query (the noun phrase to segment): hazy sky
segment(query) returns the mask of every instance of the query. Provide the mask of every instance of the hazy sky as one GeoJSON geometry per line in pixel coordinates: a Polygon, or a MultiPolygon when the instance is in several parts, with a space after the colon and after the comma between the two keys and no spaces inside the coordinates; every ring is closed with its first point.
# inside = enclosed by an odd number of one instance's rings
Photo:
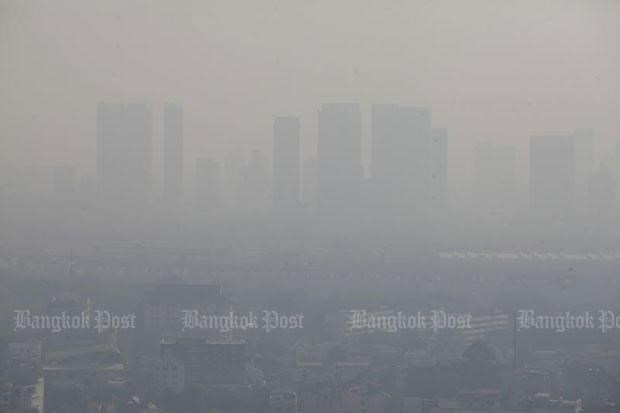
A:
{"type": "Polygon", "coordinates": [[[315,152],[317,109],[322,102],[359,102],[362,106],[367,141],[370,104],[386,102],[433,106],[435,125],[450,128],[450,175],[459,176],[469,170],[474,144],[482,139],[516,144],[524,165],[529,134],[570,132],[576,126],[592,126],[597,130],[599,150],[609,150],[620,137],[620,2],[613,0],[448,0],[278,0],[56,0],[52,1],[0,0],[0,161],[14,163],[75,164],[82,173],[93,173],[95,154],[95,106],[98,101],[151,102],[154,106],[156,156],[160,151],[162,103],[168,101],[184,105],[186,121],[186,162],[191,171],[196,157],[211,156],[222,159],[225,152],[236,147],[260,147],[270,151],[272,121],[275,115],[301,115],[304,154],[315,152]]]}

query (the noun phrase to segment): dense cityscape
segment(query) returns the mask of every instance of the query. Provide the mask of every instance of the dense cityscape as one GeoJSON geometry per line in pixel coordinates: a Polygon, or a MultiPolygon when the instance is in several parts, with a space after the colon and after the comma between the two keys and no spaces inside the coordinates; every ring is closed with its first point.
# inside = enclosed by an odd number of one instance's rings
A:
{"type": "MultiPolygon", "coordinates": [[[[28,61],[16,51],[23,39],[35,39],[33,56],[46,56],[45,37],[38,30],[65,36],[62,26],[40,24],[46,19],[81,26],[84,38],[97,45],[99,31],[119,40],[109,48],[91,46],[95,53],[111,53],[113,69],[98,90],[80,77],[62,89],[82,112],[48,121],[25,96],[55,84],[50,78],[34,81],[54,59],[87,62],[85,72],[100,70],[78,40],[49,41],[64,53],[22,73],[18,64],[0,72],[0,83],[8,92],[0,111],[0,413],[620,413],[620,142],[617,100],[590,107],[578,92],[566,103],[552,93],[553,78],[526,76],[525,63],[512,78],[527,102],[546,99],[559,109],[576,107],[582,116],[572,116],[569,109],[556,118],[533,103],[521,105],[491,94],[490,104],[512,113],[500,119],[476,99],[464,104],[467,87],[446,92],[468,120],[498,133],[471,135],[443,100],[409,92],[408,85],[426,76],[440,96],[447,81],[439,66],[444,53],[464,63],[497,53],[513,63],[526,58],[537,42],[557,49],[556,60],[538,60],[540,72],[572,62],[570,49],[546,27],[569,21],[583,38],[576,44],[615,58],[579,57],[586,90],[607,73],[601,68],[618,67],[617,39],[606,23],[620,21],[620,8],[607,1],[504,2],[503,7],[485,0],[421,2],[367,7],[383,29],[347,21],[351,3],[268,2],[273,8],[247,5],[247,14],[226,3],[158,1],[56,6],[0,0],[0,60],[28,61]],[[277,75],[260,77],[253,89],[244,84],[269,60],[269,69],[314,74],[328,86],[314,95],[299,85],[287,99],[279,95],[277,75]],[[226,99],[191,93],[195,76],[219,94],[246,97],[256,111],[230,114],[226,99]],[[390,74],[376,73],[380,54],[386,62],[409,62],[416,70],[404,76],[392,67],[398,88],[389,88],[390,74]],[[347,75],[330,77],[348,46],[362,56],[347,75]],[[215,47],[191,41],[188,33],[204,24],[216,33],[215,47]],[[222,124],[235,143],[209,148],[198,144],[214,140],[212,124],[222,124]],[[407,42],[430,46],[427,60],[407,59],[407,42]],[[145,89],[165,99],[136,91],[136,85],[160,69],[175,80],[143,82],[145,89]],[[285,51],[309,52],[302,71],[292,70],[285,51]],[[355,33],[399,41],[394,44],[356,44],[355,33]],[[475,16],[492,16],[507,25],[515,13],[525,20],[510,29],[475,16]],[[159,69],[151,62],[174,53],[183,48],[188,61],[170,59],[159,69]],[[500,138],[513,115],[519,125],[514,140],[500,138]],[[513,46],[524,38],[516,27],[537,33],[529,47],[513,46]],[[236,65],[235,58],[256,49],[261,57],[236,65]],[[213,61],[222,65],[222,92],[214,79],[213,61]],[[251,130],[254,140],[238,136],[239,123],[251,130]],[[513,47],[491,48],[494,34],[513,47]],[[305,38],[305,24],[326,30],[305,38]],[[457,16],[457,10],[470,19],[461,31],[457,16]],[[437,39],[422,40],[410,33],[434,33],[437,39]],[[75,10],[75,21],[65,20],[64,10],[75,10]],[[139,68],[140,76],[131,76],[125,66],[139,68]],[[198,71],[173,71],[186,64],[198,71]],[[40,132],[26,139],[33,124],[40,132]],[[97,96],[77,96],[85,88],[97,96]],[[373,91],[355,89],[356,81],[373,91]]],[[[494,82],[488,61],[457,80],[477,91],[494,82]]],[[[608,89],[620,90],[616,72],[608,89]]]]}

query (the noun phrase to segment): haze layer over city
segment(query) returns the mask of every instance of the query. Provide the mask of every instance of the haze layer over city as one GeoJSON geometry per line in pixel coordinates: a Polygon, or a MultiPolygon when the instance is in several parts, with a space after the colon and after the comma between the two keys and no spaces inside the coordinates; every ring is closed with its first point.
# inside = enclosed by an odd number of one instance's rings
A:
{"type": "Polygon", "coordinates": [[[0,1],[0,412],[446,413],[467,412],[620,412],[620,3],[612,0],[400,0],[228,1],[218,0],[0,1]]]}

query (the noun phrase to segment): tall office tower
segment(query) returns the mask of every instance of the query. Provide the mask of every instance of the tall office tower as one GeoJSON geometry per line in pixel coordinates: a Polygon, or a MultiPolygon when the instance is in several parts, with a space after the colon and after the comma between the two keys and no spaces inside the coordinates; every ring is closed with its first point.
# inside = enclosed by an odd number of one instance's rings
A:
{"type": "Polygon", "coordinates": [[[215,160],[207,158],[201,158],[196,161],[196,175],[195,179],[196,201],[200,206],[215,207],[220,204],[220,180],[219,163],[215,160]]]}
{"type": "Polygon", "coordinates": [[[274,120],[273,153],[273,203],[274,211],[279,212],[289,212],[294,210],[298,207],[300,192],[300,122],[298,118],[290,117],[279,117],[274,120]]]}
{"type": "Polygon", "coordinates": [[[164,182],[163,190],[165,199],[176,200],[182,198],[184,186],[183,177],[183,111],[181,105],[169,104],[165,104],[164,109],[164,145],[163,149],[164,153],[164,182]]]}
{"type": "Polygon", "coordinates": [[[435,206],[445,206],[447,203],[447,186],[448,152],[448,133],[447,129],[441,128],[435,128],[431,130],[431,203],[435,206]]]}
{"type": "Polygon", "coordinates": [[[489,207],[495,209],[510,209],[514,206],[516,195],[516,159],[515,148],[512,146],[496,145],[490,142],[482,142],[475,146],[474,165],[474,205],[481,207],[489,207]]]}
{"type": "Polygon", "coordinates": [[[429,108],[423,108],[405,107],[392,104],[379,104],[372,107],[372,180],[379,199],[389,207],[394,207],[405,210],[410,210],[411,206],[426,206],[430,197],[431,155],[430,147],[431,143],[431,112],[429,108]]]}
{"type": "Polygon", "coordinates": [[[575,182],[575,202],[583,205],[587,204],[590,180],[593,176],[594,172],[594,157],[595,137],[594,130],[589,128],[579,128],[574,133],[574,150],[575,162],[574,166],[575,182]]]}
{"type": "Polygon", "coordinates": [[[151,194],[152,164],[152,119],[151,106],[144,104],[99,103],[97,109],[97,175],[99,191],[106,202],[119,203],[130,203],[145,204],[149,202],[151,194]]]}
{"type": "Polygon", "coordinates": [[[574,200],[575,172],[574,140],[572,136],[553,135],[545,136],[532,136],[530,140],[530,204],[531,208],[551,210],[557,212],[571,208],[574,200]]]}
{"type": "Polygon", "coordinates": [[[320,214],[345,213],[359,201],[362,174],[361,159],[361,113],[357,104],[323,104],[318,115],[318,149],[317,153],[318,167],[318,210],[320,214]]]}

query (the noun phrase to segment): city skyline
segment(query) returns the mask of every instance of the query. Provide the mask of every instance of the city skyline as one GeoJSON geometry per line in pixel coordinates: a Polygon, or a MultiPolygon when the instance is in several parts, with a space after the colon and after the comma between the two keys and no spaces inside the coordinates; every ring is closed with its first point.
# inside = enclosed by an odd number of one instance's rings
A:
{"type": "MultiPolygon", "coordinates": [[[[315,156],[317,129],[314,121],[317,109],[323,102],[359,102],[363,114],[369,113],[371,104],[393,102],[404,106],[433,106],[436,124],[451,130],[453,148],[449,162],[457,178],[472,176],[474,142],[487,140],[514,146],[518,154],[517,179],[527,183],[527,159],[529,136],[537,134],[563,134],[579,127],[591,127],[597,130],[597,158],[612,151],[620,134],[617,113],[620,106],[619,61],[617,57],[620,7],[615,1],[551,1],[539,6],[531,2],[513,2],[499,8],[487,0],[397,3],[386,8],[363,1],[350,9],[362,12],[347,20],[348,0],[332,8],[324,1],[300,6],[303,13],[269,0],[271,7],[248,6],[254,11],[236,22],[237,7],[221,2],[189,2],[173,10],[163,0],[151,1],[149,16],[142,15],[142,4],[126,5],[118,13],[111,2],[107,7],[61,1],[35,9],[22,2],[6,1],[0,55],[4,63],[0,86],[6,99],[0,107],[2,162],[14,164],[73,164],[81,174],[94,175],[93,106],[99,101],[148,102],[158,107],[169,101],[184,106],[186,151],[221,158],[239,148],[254,147],[268,154],[273,116],[300,116],[307,125],[302,131],[302,158],[315,156]],[[34,46],[46,42],[58,49],[62,59],[44,49],[36,55],[34,46]],[[74,31],[82,34],[78,40],[71,40],[74,31]],[[165,37],[170,28],[176,31],[173,37],[165,37]],[[347,31],[337,31],[346,20],[347,31]],[[84,19],[66,19],[74,13],[84,19]],[[134,26],[144,27],[142,31],[131,31],[134,26]],[[337,53],[343,44],[347,53],[337,53]],[[72,88],[73,81],[85,87],[72,88]],[[48,150],[37,151],[43,144],[48,150]]],[[[370,122],[363,121],[363,160],[370,155],[370,122]]],[[[154,125],[154,152],[158,163],[161,158],[161,125],[154,125]]]]}
{"type": "Polygon", "coordinates": [[[0,0],[0,413],[620,413],[620,0],[0,0]]]}
{"type": "MultiPolygon", "coordinates": [[[[93,178],[79,173],[73,165],[38,166],[39,172],[21,183],[18,173],[35,169],[27,165],[5,165],[3,183],[10,191],[14,184],[32,186],[32,178],[40,193],[51,192],[73,196],[79,189],[98,192],[102,201],[116,197],[116,202],[137,202],[146,205],[160,199],[180,202],[194,201],[201,204],[239,206],[284,212],[300,211],[299,206],[332,199],[340,210],[349,206],[379,207],[388,210],[398,205],[400,209],[454,206],[458,192],[450,184],[456,171],[450,166],[449,155],[453,150],[448,129],[434,127],[430,107],[409,107],[396,104],[374,104],[369,115],[371,125],[370,160],[362,157],[362,127],[365,117],[358,104],[324,104],[319,108],[317,122],[319,126],[317,158],[302,158],[302,118],[277,116],[273,118],[272,156],[255,148],[236,152],[234,164],[210,154],[186,154],[184,150],[184,118],[182,105],[166,103],[159,109],[150,104],[105,102],[97,105],[97,175],[93,178]],[[304,199],[304,182],[311,179],[303,164],[313,159],[317,161],[316,199],[304,199]],[[163,163],[159,163],[152,149],[159,138],[153,136],[153,128],[162,122],[163,163]],[[188,167],[185,158],[194,166],[188,167]]],[[[608,173],[615,181],[620,167],[620,158],[611,156],[599,161],[594,156],[597,134],[593,128],[578,127],[566,135],[533,135],[529,137],[528,184],[519,183],[516,170],[517,158],[514,146],[494,144],[488,141],[479,142],[471,149],[474,153],[473,171],[470,178],[473,191],[466,202],[470,206],[513,209],[524,202],[536,209],[549,202],[539,202],[542,193],[555,205],[569,205],[581,208],[588,207],[595,186],[603,183],[601,173],[608,173]],[[557,155],[566,146],[570,160],[560,161],[557,155]],[[569,191],[563,195],[550,195],[559,188],[569,191]],[[525,201],[524,187],[530,192],[525,201]],[[567,144],[554,144],[562,138],[567,144]]]]}

